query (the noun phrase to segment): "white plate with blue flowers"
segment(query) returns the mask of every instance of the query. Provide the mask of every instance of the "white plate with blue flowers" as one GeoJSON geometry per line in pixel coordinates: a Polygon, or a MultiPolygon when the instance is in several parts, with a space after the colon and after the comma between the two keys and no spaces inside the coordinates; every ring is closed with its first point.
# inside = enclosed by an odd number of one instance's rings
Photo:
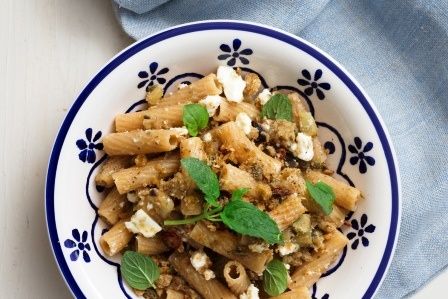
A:
{"type": "Polygon", "coordinates": [[[325,299],[348,298],[371,298],[379,288],[393,255],[400,222],[400,187],[397,161],[385,126],[372,102],[351,75],[326,53],[302,39],[278,29],[258,24],[235,21],[207,21],[187,24],[168,29],[138,41],[114,57],[84,88],[70,109],[59,131],[50,157],[46,186],[46,213],[49,237],[60,270],[75,298],[138,298],[120,277],[119,259],[109,258],[103,253],[98,241],[106,226],[96,213],[99,202],[104,197],[103,190],[95,185],[94,177],[105,157],[101,138],[111,130],[113,117],[117,114],[141,109],[144,105],[145,90],[148,85],[160,84],[167,93],[180,83],[188,83],[215,71],[220,64],[239,68],[246,72],[257,72],[265,88],[276,88],[298,92],[306,101],[318,124],[320,139],[329,153],[328,164],[338,178],[362,190],[364,197],[355,213],[346,220],[351,224],[341,229],[350,241],[340,257],[327,273],[311,288],[312,298],[325,299]]]}

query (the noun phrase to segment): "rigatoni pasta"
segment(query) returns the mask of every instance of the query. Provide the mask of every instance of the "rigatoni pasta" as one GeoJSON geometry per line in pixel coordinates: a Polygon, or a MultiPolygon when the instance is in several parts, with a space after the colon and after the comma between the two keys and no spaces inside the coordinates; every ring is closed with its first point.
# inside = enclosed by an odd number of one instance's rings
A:
{"type": "Polygon", "coordinates": [[[316,122],[297,93],[284,94],[278,91],[260,90],[261,82],[256,74],[241,76],[241,71],[221,66],[218,71],[190,84],[180,84],[175,92],[162,95],[163,86],[151,86],[146,96],[148,108],[141,111],[117,115],[115,119],[115,131],[104,137],[103,144],[108,157],[95,179],[96,184],[109,189],[99,206],[98,214],[110,228],[100,238],[101,249],[108,257],[123,253],[121,267],[123,277],[136,294],[171,299],[191,298],[218,299],[257,299],[262,298],[289,299],[311,299],[309,289],[338,257],[349,240],[340,232],[350,211],[354,211],[362,198],[360,190],[332,177],[326,163],[327,153],[319,140],[316,122]],[[142,275],[147,284],[135,283],[135,277],[142,275]],[[142,270],[133,272],[137,263],[143,263],[142,270]]]}

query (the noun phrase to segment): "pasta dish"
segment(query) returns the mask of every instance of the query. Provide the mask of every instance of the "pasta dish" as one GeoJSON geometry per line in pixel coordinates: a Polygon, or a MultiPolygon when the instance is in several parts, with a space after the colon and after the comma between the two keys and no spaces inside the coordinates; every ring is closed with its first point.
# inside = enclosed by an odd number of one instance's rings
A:
{"type": "Polygon", "coordinates": [[[255,73],[242,74],[241,70],[221,65],[216,71],[190,84],[179,84],[175,92],[165,94],[161,85],[148,86],[146,97],[149,106],[146,110],[117,115],[115,119],[115,131],[103,139],[104,149],[108,156],[95,179],[96,184],[109,189],[97,212],[109,228],[100,238],[100,246],[107,256],[121,256],[121,276],[136,294],[145,298],[162,298],[173,299],[202,298],[206,299],[311,298],[309,290],[338,257],[349,240],[338,229],[344,224],[346,215],[354,210],[362,195],[359,190],[333,177],[333,171],[326,166],[327,152],[318,139],[316,123],[299,94],[263,89],[260,79],[255,73]]]}

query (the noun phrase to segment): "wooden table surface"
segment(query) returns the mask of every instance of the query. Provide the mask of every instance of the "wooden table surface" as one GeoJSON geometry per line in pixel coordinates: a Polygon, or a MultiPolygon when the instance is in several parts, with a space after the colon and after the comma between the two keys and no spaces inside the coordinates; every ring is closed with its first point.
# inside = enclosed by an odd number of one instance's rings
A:
{"type": "MultiPolygon", "coordinates": [[[[1,0],[0,17],[0,167],[1,174],[0,199],[0,298],[30,298],[59,299],[72,297],[59,274],[50,248],[46,230],[44,204],[44,188],[47,163],[54,138],[68,108],[81,89],[100,67],[114,55],[133,41],[121,31],[115,19],[109,0],[1,0]]],[[[446,272],[413,298],[441,298],[439,294],[448,294],[448,273],[446,272]]]]}

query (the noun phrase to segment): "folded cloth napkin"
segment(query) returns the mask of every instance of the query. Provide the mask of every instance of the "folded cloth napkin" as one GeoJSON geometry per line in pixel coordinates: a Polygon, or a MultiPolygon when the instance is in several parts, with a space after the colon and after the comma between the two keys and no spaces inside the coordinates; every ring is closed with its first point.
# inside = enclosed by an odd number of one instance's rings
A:
{"type": "Polygon", "coordinates": [[[402,180],[403,208],[401,230],[395,255],[388,274],[376,298],[401,298],[411,294],[447,265],[448,261],[448,109],[448,1],[434,0],[289,0],[282,1],[252,0],[247,1],[203,0],[167,1],[115,0],[115,8],[118,20],[129,35],[137,39],[167,27],[186,22],[208,19],[237,19],[258,22],[278,27],[295,34],[313,43],[333,56],[349,70],[360,82],[377,106],[390,132],[398,157],[402,180]]]}

